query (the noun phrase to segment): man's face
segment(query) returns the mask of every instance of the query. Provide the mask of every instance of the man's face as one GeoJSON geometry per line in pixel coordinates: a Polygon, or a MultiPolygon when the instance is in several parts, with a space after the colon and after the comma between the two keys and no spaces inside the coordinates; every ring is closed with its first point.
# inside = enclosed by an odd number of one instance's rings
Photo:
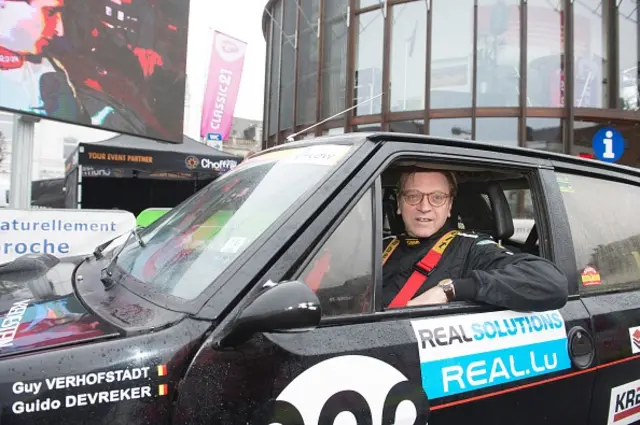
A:
{"type": "Polygon", "coordinates": [[[0,0],[0,46],[16,53],[37,55],[41,54],[44,47],[56,36],[63,36],[63,26],[61,12],[64,0],[0,0]]]}
{"type": "Polygon", "coordinates": [[[427,238],[439,231],[443,226],[450,215],[452,203],[448,181],[444,174],[437,172],[419,172],[408,175],[401,192],[398,197],[398,213],[402,216],[407,234],[413,237],[427,238]]]}

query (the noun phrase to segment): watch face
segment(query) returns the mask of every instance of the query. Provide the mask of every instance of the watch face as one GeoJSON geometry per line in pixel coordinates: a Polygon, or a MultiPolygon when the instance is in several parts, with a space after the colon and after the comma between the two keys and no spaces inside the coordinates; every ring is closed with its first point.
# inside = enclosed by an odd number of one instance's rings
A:
{"type": "Polygon", "coordinates": [[[447,279],[440,282],[439,285],[442,288],[446,295],[448,301],[452,301],[454,297],[454,293],[453,282],[451,279],[447,279]]]}

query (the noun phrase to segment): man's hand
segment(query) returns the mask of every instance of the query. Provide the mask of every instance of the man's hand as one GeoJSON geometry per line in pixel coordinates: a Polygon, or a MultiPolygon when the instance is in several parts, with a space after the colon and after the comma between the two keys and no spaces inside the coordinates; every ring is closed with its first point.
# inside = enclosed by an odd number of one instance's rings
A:
{"type": "Polygon", "coordinates": [[[430,305],[437,304],[445,304],[448,302],[447,297],[443,289],[439,286],[435,286],[424,293],[413,299],[408,302],[407,306],[411,307],[412,306],[430,305]]]}

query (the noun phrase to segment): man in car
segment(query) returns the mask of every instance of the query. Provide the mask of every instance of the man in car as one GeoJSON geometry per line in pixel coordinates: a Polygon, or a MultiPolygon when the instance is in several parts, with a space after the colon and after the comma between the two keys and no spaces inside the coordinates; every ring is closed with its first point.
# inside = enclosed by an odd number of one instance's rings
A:
{"type": "Polygon", "coordinates": [[[62,14],[65,0],[34,0],[30,1],[10,0],[0,0],[0,106],[17,110],[69,120],[91,123],[91,118],[86,112],[77,97],[76,92],[63,65],[54,57],[48,54],[49,47],[56,37],[62,37],[64,33],[62,14]]]}
{"type": "Polygon", "coordinates": [[[489,236],[461,231],[457,232],[457,217],[452,217],[451,210],[457,187],[455,177],[452,173],[419,169],[413,169],[401,175],[398,188],[397,211],[401,216],[405,227],[404,234],[385,239],[383,262],[383,305],[388,308],[434,304],[441,304],[456,300],[467,300],[481,302],[517,311],[544,311],[564,307],[568,296],[568,283],[566,278],[554,264],[542,258],[527,253],[513,253],[492,240],[489,236]]]}

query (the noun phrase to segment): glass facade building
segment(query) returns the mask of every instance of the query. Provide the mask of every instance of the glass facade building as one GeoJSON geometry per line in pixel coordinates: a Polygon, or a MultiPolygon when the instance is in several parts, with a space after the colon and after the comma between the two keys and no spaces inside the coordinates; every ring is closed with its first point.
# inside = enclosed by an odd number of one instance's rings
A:
{"type": "Polygon", "coordinates": [[[592,155],[592,137],[603,126],[616,127],[626,139],[627,149],[619,163],[640,167],[640,110],[639,106],[640,10],[637,0],[269,0],[263,16],[263,30],[267,43],[263,147],[270,147],[283,142],[287,136],[304,130],[317,123],[321,124],[295,138],[346,132],[378,130],[417,133],[460,138],[588,156],[592,155]]]}

